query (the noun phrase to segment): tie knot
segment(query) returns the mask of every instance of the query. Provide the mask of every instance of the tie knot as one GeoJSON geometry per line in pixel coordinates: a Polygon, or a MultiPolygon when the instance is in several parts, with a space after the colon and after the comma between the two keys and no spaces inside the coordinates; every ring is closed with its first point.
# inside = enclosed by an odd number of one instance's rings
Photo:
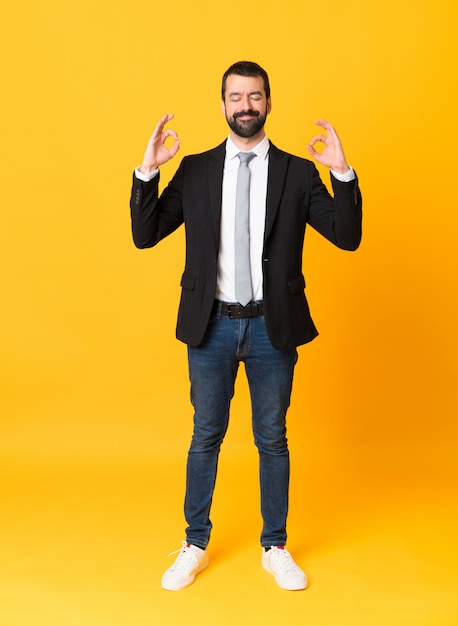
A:
{"type": "Polygon", "coordinates": [[[249,163],[256,155],[252,152],[239,152],[237,155],[240,160],[241,163],[249,163]]]}

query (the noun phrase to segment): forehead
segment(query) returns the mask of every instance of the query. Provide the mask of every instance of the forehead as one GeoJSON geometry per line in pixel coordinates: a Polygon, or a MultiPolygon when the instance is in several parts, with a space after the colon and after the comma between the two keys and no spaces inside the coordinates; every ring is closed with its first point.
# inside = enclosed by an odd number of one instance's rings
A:
{"type": "Polygon", "coordinates": [[[242,76],[234,74],[230,74],[227,78],[226,83],[226,97],[233,93],[252,93],[259,92],[264,96],[266,95],[264,87],[264,82],[262,76],[242,76]]]}

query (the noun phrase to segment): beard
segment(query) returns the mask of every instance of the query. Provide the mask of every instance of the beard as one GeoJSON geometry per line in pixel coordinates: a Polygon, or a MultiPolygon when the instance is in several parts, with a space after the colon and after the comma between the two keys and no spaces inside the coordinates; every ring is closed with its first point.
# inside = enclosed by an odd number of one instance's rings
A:
{"type": "Polygon", "coordinates": [[[252,110],[235,113],[230,119],[226,114],[226,119],[231,130],[237,135],[244,138],[251,138],[261,131],[265,124],[267,116],[267,111],[263,114],[258,111],[252,110]],[[254,116],[248,120],[239,120],[238,118],[247,115],[254,116]]]}

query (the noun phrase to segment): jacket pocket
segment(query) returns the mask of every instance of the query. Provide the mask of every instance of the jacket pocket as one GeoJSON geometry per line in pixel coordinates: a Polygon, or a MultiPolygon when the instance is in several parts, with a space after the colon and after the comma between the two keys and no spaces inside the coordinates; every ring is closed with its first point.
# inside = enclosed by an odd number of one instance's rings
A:
{"type": "Polygon", "coordinates": [[[291,293],[296,293],[304,291],[305,287],[305,279],[303,275],[302,274],[290,279],[288,279],[288,286],[290,290],[291,293]]]}
{"type": "Polygon", "coordinates": [[[195,276],[189,274],[183,273],[180,284],[181,287],[188,290],[194,290],[195,286],[196,280],[195,276]]]}

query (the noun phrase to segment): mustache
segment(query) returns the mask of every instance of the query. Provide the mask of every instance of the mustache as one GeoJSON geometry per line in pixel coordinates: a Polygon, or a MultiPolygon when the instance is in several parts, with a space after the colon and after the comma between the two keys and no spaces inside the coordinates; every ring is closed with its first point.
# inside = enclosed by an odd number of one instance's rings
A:
{"type": "Polygon", "coordinates": [[[260,114],[259,111],[253,110],[245,110],[247,111],[243,111],[235,113],[234,112],[233,118],[235,119],[248,115],[256,117],[259,117],[260,114]]]}

